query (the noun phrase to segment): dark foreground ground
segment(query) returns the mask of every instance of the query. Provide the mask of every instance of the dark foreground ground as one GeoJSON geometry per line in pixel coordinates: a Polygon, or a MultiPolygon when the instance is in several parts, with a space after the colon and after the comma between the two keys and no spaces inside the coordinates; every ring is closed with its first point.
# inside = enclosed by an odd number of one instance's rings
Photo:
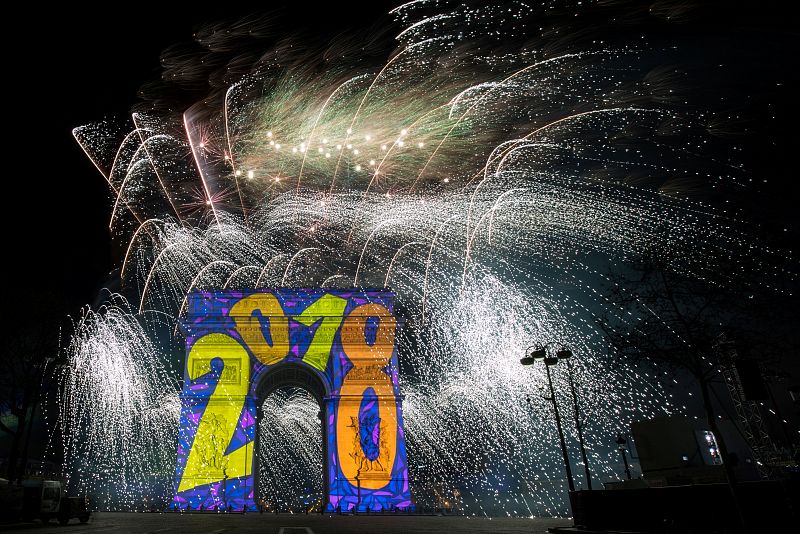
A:
{"type": "Polygon", "coordinates": [[[545,534],[549,527],[572,525],[571,520],[543,518],[530,519],[512,518],[479,518],[424,516],[394,516],[390,517],[368,516],[289,515],[253,514],[193,514],[123,513],[99,512],[84,526],[75,519],[63,527],[53,522],[45,526],[38,522],[7,525],[0,524],[0,531],[24,531],[67,534],[114,532],[144,534],[184,533],[189,534],[255,533],[268,534],[405,534],[428,533],[447,534],[490,533],[512,534],[521,533],[545,534]]]}

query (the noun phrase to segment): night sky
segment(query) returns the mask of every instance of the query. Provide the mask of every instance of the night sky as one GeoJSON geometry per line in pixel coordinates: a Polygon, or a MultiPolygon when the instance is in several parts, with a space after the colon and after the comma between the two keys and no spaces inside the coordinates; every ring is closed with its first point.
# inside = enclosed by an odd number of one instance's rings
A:
{"type": "MultiPolygon", "coordinates": [[[[53,299],[53,303],[74,314],[82,305],[96,302],[100,288],[107,285],[115,260],[107,228],[111,199],[106,184],[77,146],[70,133],[73,127],[108,117],[125,118],[134,104],[141,84],[158,79],[160,51],[175,43],[188,41],[199,23],[239,17],[262,10],[267,3],[217,3],[208,8],[165,6],[166,2],[139,2],[126,9],[115,7],[91,15],[68,3],[51,10],[29,3],[21,8],[29,12],[15,22],[26,25],[25,39],[6,37],[6,134],[12,137],[5,182],[12,187],[6,195],[7,211],[5,268],[13,300],[34,292],[53,299]]],[[[734,59],[729,68],[697,79],[699,103],[723,94],[731,111],[742,115],[731,138],[755,181],[770,180],[734,200],[753,222],[763,226],[758,238],[794,248],[798,237],[796,155],[800,140],[797,132],[798,38],[792,19],[780,4],[760,1],[743,4],[727,2],[691,10],[675,27],[677,39],[692,50],[697,63],[716,61],[715,50],[723,49],[734,59]]],[[[281,22],[276,33],[314,35],[319,41],[376,23],[396,2],[338,2],[326,7],[308,3],[294,3],[276,9],[281,22]]],[[[634,26],[620,39],[633,39],[648,28],[634,26]]],[[[7,306],[2,313],[14,313],[7,306]]]]}
{"type": "MultiPolygon", "coordinates": [[[[7,221],[6,269],[13,300],[34,292],[53,299],[54,304],[74,314],[84,305],[96,302],[99,290],[107,284],[115,262],[107,226],[112,200],[105,181],[86,158],[70,134],[73,127],[105,118],[126,119],[142,84],[159,79],[161,52],[170,45],[191,40],[192,32],[199,24],[263,13],[265,2],[222,2],[200,10],[190,4],[165,6],[166,2],[139,2],[124,10],[117,6],[90,15],[74,4],[62,4],[53,10],[30,4],[20,7],[29,15],[21,18],[30,28],[27,38],[46,51],[41,55],[30,50],[26,41],[7,41],[6,82],[10,85],[6,113],[7,133],[14,139],[7,183],[11,185],[7,210],[15,215],[7,221]],[[98,17],[106,21],[101,26],[95,22],[98,17]]],[[[294,25],[303,32],[334,35],[355,27],[368,25],[392,7],[392,2],[372,2],[355,10],[351,1],[328,7],[274,7],[289,33],[294,25]]]]}

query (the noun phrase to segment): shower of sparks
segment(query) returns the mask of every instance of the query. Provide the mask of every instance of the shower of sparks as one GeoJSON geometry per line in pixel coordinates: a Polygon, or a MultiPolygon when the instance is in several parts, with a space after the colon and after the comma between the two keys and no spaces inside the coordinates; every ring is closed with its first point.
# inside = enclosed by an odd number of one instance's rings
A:
{"type": "Polygon", "coordinates": [[[267,397],[261,408],[259,427],[258,461],[260,466],[257,502],[266,510],[302,512],[320,509],[323,486],[323,439],[321,422],[319,418],[320,406],[311,394],[300,388],[287,388],[277,390],[267,397]]]}
{"type": "Polygon", "coordinates": [[[153,482],[173,473],[176,450],[176,433],[180,412],[180,403],[176,393],[177,383],[157,345],[151,341],[136,315],[132,314],[123,299],[116,297],[95,314],[88,310],[75,326],[76,332],[68,348],[69,361],[63,370],[65,393],[60,407],[66,423],[66,454],[75,487],[90,491],[95,505],[100,507],[131,508],[139,504],[152,492],[153,482]]]}
{"type": "MultiPolygon", "coordinates": [[[[516,3],[509,9],[476,3],[446,8],[435,2],[416,0],[393,11],[404,28],[390,60],[368,72],[347,64],[350,53],[328,58],[323,70],[313,61],[286,62],[245,77],[177,117],[134,114],[134,131],[109,150],[119,133],[107,123],[75,128],[74,137],[107,181],[115,198],[110,226],[126,252],[119,271],[132,311],[118,304],[81,318],[70,348],[61,423],[69,439],[68,468],[74,479],[118,508],[134,507],[145,495],[169,500],[180,402],[173,368],[182,365],[159,350],[156,338],[175,333],[190,290],[212,288],[391,286],[406,324],[399,345],[409,461],[416,499],[443,493],[470,514],[561,515],[567,511],[551,406],[543,397],[544,368],[520,368],[519,359],[530,345],[569,346],[584,420],[589,461],[599,481],[618,477],[616,452],[608,443],[634,421],[681,409],[661,387],[662,377],[652,370],[609,360],[595,319],[610,308],[601,296],[607,268],[643,254],[663,251],[682,258],[677,270],[724,285],[740,273],[714,271],[715,258],[764,259],[764,285],[785,274],[768,265],[773,253],[748,240],[742,224],[682,195],[695,187],[737,187],[742,173],[729,163],[704,159],[696,148],[703,143],[702,115],[686,115],[672,109],[668,81],[659,81],[645,48],[595,46],[563,53],[537,48],[538,20],[546,10],[516,3]],[[513,51],[504,42],[527,42],[513,51]]],[[[261,497],[277,506],[308,504],[321,489],[321,434],[315,401],[308,394],[277,392],[264,403],[260,433],[261,497]]],[[[565,365],[553,368],[559,404],[570,406],[565,365]]],[[[568,440],[577,459],[575,429],[567,423],[568,440]]]]}

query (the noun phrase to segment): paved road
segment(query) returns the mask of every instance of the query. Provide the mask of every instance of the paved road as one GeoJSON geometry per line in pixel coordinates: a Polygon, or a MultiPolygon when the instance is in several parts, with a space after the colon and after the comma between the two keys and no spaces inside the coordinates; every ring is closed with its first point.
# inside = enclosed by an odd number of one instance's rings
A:
{"type": "Polygon", "coordinates": [[[560,519],[482,518],[419,516],[360,516],[296,515],[282,514],[278,516],[267,514],[182,514],[121,513],[99,512],[84,526],[74,519],[67,526],[61,527],[54,523],[44,526],[38,522],[25,524],[5,525],[0,524],[0,531],[71,534],[127,533],[146,534],[184,533],[189,534],[257,533],[266,534],[344,534],[348,533],[365,534],[409,534],[426,533],[449,534],[491,533],[506,534],[545,534],[548,527],[570,525],[571,521],[560,519]]]}

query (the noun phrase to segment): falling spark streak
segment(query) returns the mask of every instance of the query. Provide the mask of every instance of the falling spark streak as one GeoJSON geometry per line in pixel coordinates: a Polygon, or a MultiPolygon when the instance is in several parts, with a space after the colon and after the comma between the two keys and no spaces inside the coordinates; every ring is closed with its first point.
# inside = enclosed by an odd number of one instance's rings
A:
{"type": "Polygon", "coordinates": [[[266,262],[264,266],[260,272],[255,284],[256,288],[260,287],[261,280],[262,276],[266,273],[267,268],[270,267],[273,261],[277,261],[283,258],[289,257],[290,255],[286,253],[282,253],[272,258],[267,262],[266,262]]]}
{"type": "Polygon", "coordinates": [[[395,37],[395,40],[400,41],[403,36],[407,33],[430,22],[445,20],[454,16],[450,15],[444,14],[427,18],[420,21],[411,25],[406,28],[395,37]]]}
{"type": "Polygon", "coordinates": [[[473,244],[476,238],[477,232],[480,227],[481,223],[487,215],[491,218],[490,219],[488,240],[491,245],[491,230],[495,212],[503,198],[515,192],[515,191],[524,192],[523,189],[515,188],[517,189],[511,189],[501,194],[490,209],[481,216],[472,232],[471,236],[468,236],[464,256],[464,264],[462,278],[462,285],[461,292],[465,289],[468,264],[473,244]]]}
{"type": "Polygon", "coordinates": [[[255,269],[256,271],[260,271],[259,267],[252,265],[247,265],[242,267],[241,267],[232,272],[232,273],[225,282],[222,287],[224,289],[228,288],[229,284],[235,278],[237,274],[247,269],[255,269]]]}
{"type": "Polygon", "coordinates": [[[290,269],[294,261],[298,257],[304,252],[312,250],[320,250],[316,247],[308,247],[299,250],[290,260],[287,264],[283,277],[281,281],[281,285],[284,286],[286,285],[286,280],[290,269]]]}
{"type": "Polygon", "coordinates": [[[143,313],[149,286],[159,262],[166,252],[177,246],[180,243],[173,243],[163,248],[156,257],[145,281],[145,283],[141,293],[140,302],[138,313],[143,313]]]}
{"type": "MultiPolygon", "coordinates": [[[[366,187],[364,193],[364,197],[368,194],[375,180],[379,175],[384,164],[397,146],[399,139],[395,139],[377,166],[370,181],[366,187]]],[[[408,127],[408,131],[412,131],[416,126],[431,115],[443,108],[447,107],[449,104],[445,104],[433,109],[419,118],[408,127]]]]}
{"type": "MultiPolygon", "coordinates": [[[[93,158],[77,135],[77,132],[85,128],[83,127],[77,127],[72,130],[73,139],[74,138],[83,152],[107,182],[109,186],[118,198],[120,192],[112,182],[110,178],[116,163],[116,157],[111,167],[111,171],[106,175],[94,158],[93,158]]],[[[120,145],[117,155],[118,155],[128,138],[129,138],[137,133],[134,131],[128,134],[120,145]]],[[[131,213],[137,220],[140,224],[142,222],[138,214],[126,203],[126,206],[131,213]]]]}
{"type": "MultiPolygon", "coordinates": [[[[90,162],[94,165],[97,170],[106,181],[111,188],[116,194],[116,190],[106,174],[101,168],[97,161],[95,160],[84,145],[84,144],[78,136],[78,132],[88,128],[85,126],[81,126],[79,127],[73,128],[72,133],[73,137],[90,162]]],[[[131,133],[127,135],[132,135],[133,131],[131,133]]]]}
{"type": "Polygon", "coordinates": [[[430,0],[413,0],[411,1],[394,8],[388,13],[393,14],[394,14],[398,13],[404,9],[405,8],[414,4],[420,3],[424,3],[430,0]]]}
{"type": "Polygon", "coordinates": [[[337,278],[341,278],[345,280],[349,280],[349,276],[340,274],[337,274],[330,276],[323,281],[320,285],[321,288],[333,287],[329,285],[331,281],[337,278]]]}
{"type": "Polygon", "coordinates": [[[384,281],[384,287],[389,287],[389,282],[391,271],[396,259],[403,250],[407,247],[417,245],[424,245],[424,242],[413,241],[405,244],[398,248],[389,264],[384,281]]]}
{"type": "Polygon", "coordinates": [[[162,138],[170,139],[169,136],[163,135],[156,135],[145,139],[141,132],[143,131],[138,125],[137,118],[138,114],[134,112],[131,116],[135,129],[134,131],[138,132],[140,140],[140,145],[144,150],[147,156],[151,166],[163,191],[165,196],[179,221],[184,222],[181,218],[180,213],[175,203],[166,186],[165,182],[162,178],[155,161],[148,147],[148,144],[151,139],[162,138]]]}
{"type": "Polygon", "coordinates": [[[548,59],[521,69],[513,73],[494,86],[475,103],[466,110],[449,130],[439,143],[418,174],[411,187],[412,191],[439,150],[448,138],[465,117],[499,87],[504,87],[509,81],[525,72],[562,59],[573,57],[580,57],[582,54],[564,54],[564,55],[548,59]]]}
{"type": "Polygon", "coordinates": [[[239,85],[239,82],[228,87],[226,91],[223,103],[224,124],[226,141],[228,149],[228,155],[238,195],[239,195],[240,205],[245,220],[247,220],[247,213],[241,189],[236,171],[237,170],[234,158],[234,153],[232,147],[231,138],[229,130],[228,101],[231,90],[232,90],[239,85]]]}
{"type": "Polygon", "coordinates": [[[453,215],[442,223],[437,230],[431,242],[427,259],[425,263],[425,272],[423,284],[421,307],[421,318],[423,325],[425,321],[425,315],[428,290],[428,286],[429,272],[434,248],[437,240],[442,231],[449,222],[457,217],[457,215],[453,215]]]}
{"type": "Polygon", "coordinates": [[[119,164],[121,154],[124,148],[130,139],[135,135],[140,138],[140,135],[136,128],[128,134],[127,134],[123,140],[120,144],[118,149],[116,152],[109,171],[107,180],[111,184],[115,171],[119,164]]]}
{"type": "Polygon", "coordinates": [[[517,150],[517,145],[523,141],[527,141],[535,135],[551,128],[559,124],[574,120],[586,116],[598,114],[604,114],[624,112],[645,112],[656,113],[656,111],[642,108],[630,107],[632,108],[608,108],[588,111],[567,116],[549,123],[541,127],[534,130],[518,141],[513,145],[505,150],[503,155],[495,170],[495,174],[500,174],[505,163],[510,154],[517,150]]]}
{"type": "Polygon", "coordinates": [[[186,112],[183,115],[183,122],[185,130],[190,147],[191,153],[197,169],[200,180],[202,184],[205,195],[205,201],[210,206],[217,224],[219,224],[219,218],[209,189],[200,163],[196,151],[187,119],[186,112]]]}
{"type": "MultiPolygon", "coordinates": [[[[379,79],[395,61],[399,60],[406,52],[409,52],[417,46],[421,46],[429,42],[445,38],[433,38],[426,41],[412,45],[402,50],[388,61],[386,65],[380,70],[373,80],[369,87],[360,101],[351,121],[350,125],[344,138],[344,145],[348,142],[354,125],[370,93],[379,79]]],[[[330,192],[333,192],[334,183],[339,169],[344,151],[340,151],[331,181],[330,192]]]]}
{"type": "Polygon", "coordinates": [[[357,264],[355,273],[353,281],[353,285],[358,288],[358,278],[360,269],[363,262],[364,255],[368,247],[371,240],[376,233],[384,226],[395,223],[400,221],[396,219],[389,219],[378,224],[368,237],[362,249],[361,255],[359,256],[359,260],[357,264]]]}
{"type": "Polygon", "coordinates": [[[124,256],[120,273],[120,278],[125,279],[127,268],[132,250],[139,237],[139,233],[144,229],[145,231],[148,224],[163,223],[162,219],[153,218],[145,221],[141,224],[139,226],[130,239],[124,256]]]}
{"type": "MultiPolygon", "coordinates": [[[[115,218],[118,211],[119,202],[128,180],[133,176],[133,171],[135,171],[137,167],[143,160],[138,160],[131,163],[127,172],[120,185],[116,199],[111,211],[111,216],[109,220],[108,226],[110,230],[113,230],[115,218]]],[[[128,204],[129,203],[125,202],[127,208],[128,204]]]]}
{"type": "MultiPolygon", "coordinates": [[[[524,190],[520,188],[515,189],[511,189],[501,194],[497,199],[491,209],[491,213],[490,220],[488,228],[488,236],[487,240],[490,245],[492,242],[492,230],[497,209],[499,208],[502,200],[507,196],[509,196],[515,192],[524,192],[524,190]]],[[[475,236],[476,232],[473,232],[473,239],[468,248],[467,253],[467,257],[470,249],[475,236]]]]}
{"type": "Polygon", "coordinates": [[[236,264],[226,260],[215,260],[206,265],[198,271],[197,275],[192,280],[185,292],[186,295],[181,304],[178,315],[181,316],[186,308],[188,301],[188,296],[195,287],[202,276],[206,271],[217,265],[227,265],[236,268],[236,264]]]}
{"type": "MultiPolygon", "coordinates": [[[[140,133],[141,142],[140,145],[135,151],[127,168],[125,177],[120,185],[111,213],[111,217],[109,223],[109,229],[113,229],[117,211],[121,196],[125,190],[128,179],[133,176],[133,172],[137,165],[141,164],[143,160],[137,159],[139,152],[144,151],[147,157],[150,166],[153,170],[171,206],[175,212],[176,216],[180,221],[180,216],[178,211],[171,199],[166,187],[163,182],[153,161],[147,146],[150,141],[161,138],[170,140],[169,136],[163,135],[157,135],[143,139],[140,133]]],[[[134,132],[141,132],[140,128],[136,128],[134,132]]]]}
{"type": "MultiPolygon", "coordinates": [[[[315,120],[308,138],[309,147],[312,141],[318,124],[328,105],[337,93],[342,89],[351,83],[364,77],[365,76],[357,76],[344,82],[334,89],[328,97],[321,108],[315,120]]],[[[307,157],[310,151],[304,151],[303,155],[298,173],[297,184],[297,189],[299,192],[303,172],[307,157]]]]}

